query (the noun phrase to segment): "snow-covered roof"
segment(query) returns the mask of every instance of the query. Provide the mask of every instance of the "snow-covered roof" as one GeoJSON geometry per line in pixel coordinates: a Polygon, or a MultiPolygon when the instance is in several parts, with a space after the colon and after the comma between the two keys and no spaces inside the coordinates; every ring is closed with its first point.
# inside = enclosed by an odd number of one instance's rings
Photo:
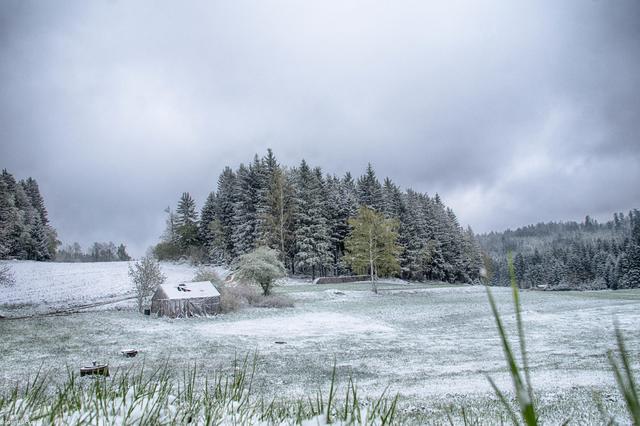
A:
{"type": "Polygon", "coordinates": [[[161,288],[165,295],[170,299],[180,299],[201,298],[216,297],[220,295],[220,294],[213,284],[209,281],[204,281],[200,282],[192,282],[176,284],[162,284],[161,288]]]}

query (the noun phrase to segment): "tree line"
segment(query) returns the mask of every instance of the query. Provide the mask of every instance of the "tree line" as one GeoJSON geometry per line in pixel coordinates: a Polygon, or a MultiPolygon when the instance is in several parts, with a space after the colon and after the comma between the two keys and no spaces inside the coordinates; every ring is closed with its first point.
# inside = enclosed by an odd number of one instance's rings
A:
{"type": "Polygon", "coordinates": [[[516,277],[520,287],[529,288],[545,285],[552,289],[616,289],[640,287],[640,211],[634,209],[627,214],[615,213],[612,219],[602,224],[588,216],[581,222],[542,223],[503,232],[494,232],[478,236],[484,252],[484,260],[489,282],[494,285],[509,285],[509,276],[507,262],[507,253],[512,252],[516,277]]]}
{"type": "Polygon", "coordinates": [[[355,218],[361,207],[366,207],[397,224],[399,275],[406,279],[463,282],[477,281],[483,264],[479,244],[470,228],[462,229],[452,209],[445,206],[437,194],[433,197],[409,189],[403,192],[390,178],[379,181],[372,166],[368,166],[364,174],[355,180],[349,171],[342,177],[323,173],[320,167],[313,167],[304,160],[295,168],[280,165],[272,151],[260,158],[257,154],[249,164],[242,164],[234,170],[227,166],[219,176],[216,189],[211,191],[199,212],[194,200],[188,192],[183,193],[175,209],[167,207],[167,227],[153,253],[160,259],[176,259],[187,257],[197,261],[226,264],[260,246],[266,246],[276,250],[290,273],[317,276],[348,274],[352,272],[345,245],[352,228],[348,220],[355,218]]]}
{"type": "Polygon", "coordinates": [[[127,252],[126,247],[122,242],[118,247],[112,241],[108,242],[94,242],[87,251],[84,251],[79,243],[75,242],[67,245],[59,249],[56,254],[55,260],[59,262],[99,262],[128,261],[132,259],[127,252]]]}
{"type": "Polygon", "coordinates": [[[36,180],[30,177],[25,180],[17,181],[5,168],[0,176],[0,259],[12,258],[27,260],[50,260],[54,258],[59,243],[55,229],[50,225],[47,211],[36,180]]]}

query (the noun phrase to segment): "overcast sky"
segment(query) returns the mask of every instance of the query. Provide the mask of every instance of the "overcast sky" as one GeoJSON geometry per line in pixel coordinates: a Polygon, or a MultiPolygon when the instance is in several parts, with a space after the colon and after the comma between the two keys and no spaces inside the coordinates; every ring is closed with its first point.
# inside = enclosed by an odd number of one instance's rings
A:
{"type": "Polygon", "coordinates": [[[31,175],[39,182],[52,220],[63,242],[124,241],[138,256],[163,233],[165,206],[175,205],[182,191],[190,191],[201,205],[225,165],[234,167],[271,147],[283,165],[297,165],[302,158],[330,173],[359,175],[370,161],[381,178],[389,176],[402,186],[440,196],[477,233],[543,221],[581,219],[587,214],[604,220],[614,212],[640,207],[640,0],[576,1],[265,1],[41,1],[3,0],[0,4],[0,165],[21,179],[31,175]]]}

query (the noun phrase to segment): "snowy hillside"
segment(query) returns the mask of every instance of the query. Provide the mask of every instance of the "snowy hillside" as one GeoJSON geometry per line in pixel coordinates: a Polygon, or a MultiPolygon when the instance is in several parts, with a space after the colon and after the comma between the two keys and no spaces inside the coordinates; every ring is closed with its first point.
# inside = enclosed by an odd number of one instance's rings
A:
{"type": "MultiPolygon", "coordinates": [[[[16,282],[14,286],[4,289],[0,294],[0,305],[42,305],[48,307],[61,307],[78,304],[109,298],[121,297],[131,293],[132,288],[128,273],[129,262],[67,263],[39,262],[31,261],[1,261],[5,265],[9,265],[13,271],[16,282]]],[[[174,282],[191,281],[196,271],[195,267],[185,264],[178,264],[162,263],[162,271],[167,277],[167,282],[174,282]]]]}

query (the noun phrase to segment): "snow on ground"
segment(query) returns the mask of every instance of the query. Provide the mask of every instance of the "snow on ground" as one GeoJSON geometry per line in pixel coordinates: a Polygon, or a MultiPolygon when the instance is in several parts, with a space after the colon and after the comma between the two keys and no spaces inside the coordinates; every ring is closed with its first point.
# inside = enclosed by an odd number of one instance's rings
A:
{"type": "MultiPolygon", "coordinates": [[[[109,298],[125,296],[132,291],[132,285],[128,273],[128,267],[132,262],[61,263],[55,262],[13,261],[1,261],[5,265],[9,265],[13,271],[16,281],[14,286],[3,289],[0,293],[0,305],[42,305],[46,307],[54,308],[93,302],[109,298]]],[[[187,264],[180,264],[162,263],[162,271],[167,277],[167,282],[178,282],[191,281],[197,269],[187,264]]]]}
{"type": "MultiPolygon", "coordinates": [[[[9,387],[44,365],[59,379],[66,378],[66,365],[73,369],[94,360],[107,362],[114,368],[127,368],[133,365],[157,366],[165,362],[178,371],[196,365],[203,376],[220,367],[228,367],[234,358],[258,352],[259,361],[255,388],[267,398],[304,396],[328,384],[335,359],[340,380],[353,376],[363,396],[377,397],[388,385],[391,394],[400,393],[403,409],[429,413],[455,402],[491,414],[498,404],[486,378],[490,374],[502,389],[510,390],[512,386],[484,288],[471,286],[442,286],[423,284],[380,284],[380,295],[373,294],[366,283],[319,286],[300,282],[275,288],[296,300],[294,309],[249,309],[215,317],[172,320],[141,316],[133,311],[95,311],[70,316],[37,318],[17,321],[0,321],[0,388],[9,387]],[[141,350],[141,357],[130,359],[121,358],[120,349],[132,347],[141,350]]],[[[523,314],[533,385],[551,419],[550,424],[561,423],[567,412],[589,424],[598,415],[593,394],[599,395],[621,413],[622,406],[605,353],[616,346],[613,331],[614,317],[620,324],[637,372],[640,350],[640,291],[636,290],[591,292],[522,292],[523,314]]],[[[66,301],[115,294],[126,289],[126,264],[43,264],[13,262],[18,284],[1,295],[28,303],[56,300],[66,301]]],[[[515,336],[514,312],[509,288],[492,289],[509,335],[515,336]]],[[[163,265],[163,271],[177,279],[191,278],[194,270],[182,265],[163,265]]]]}
{"type": "Polygon", "coordinates": [[[291,316],[278,316],[266,318],[236,321],[232,323],[208,323],[199,325],[195,328],[198,332],[211,336],[222,336],[226,335],[241,336],[249,336],[287,339],[288,338],[333,336],[343,334],[392,333],[393,328],[381,322],[339,313],[323,316],[312,313],[305,313],[291,316]]]}

